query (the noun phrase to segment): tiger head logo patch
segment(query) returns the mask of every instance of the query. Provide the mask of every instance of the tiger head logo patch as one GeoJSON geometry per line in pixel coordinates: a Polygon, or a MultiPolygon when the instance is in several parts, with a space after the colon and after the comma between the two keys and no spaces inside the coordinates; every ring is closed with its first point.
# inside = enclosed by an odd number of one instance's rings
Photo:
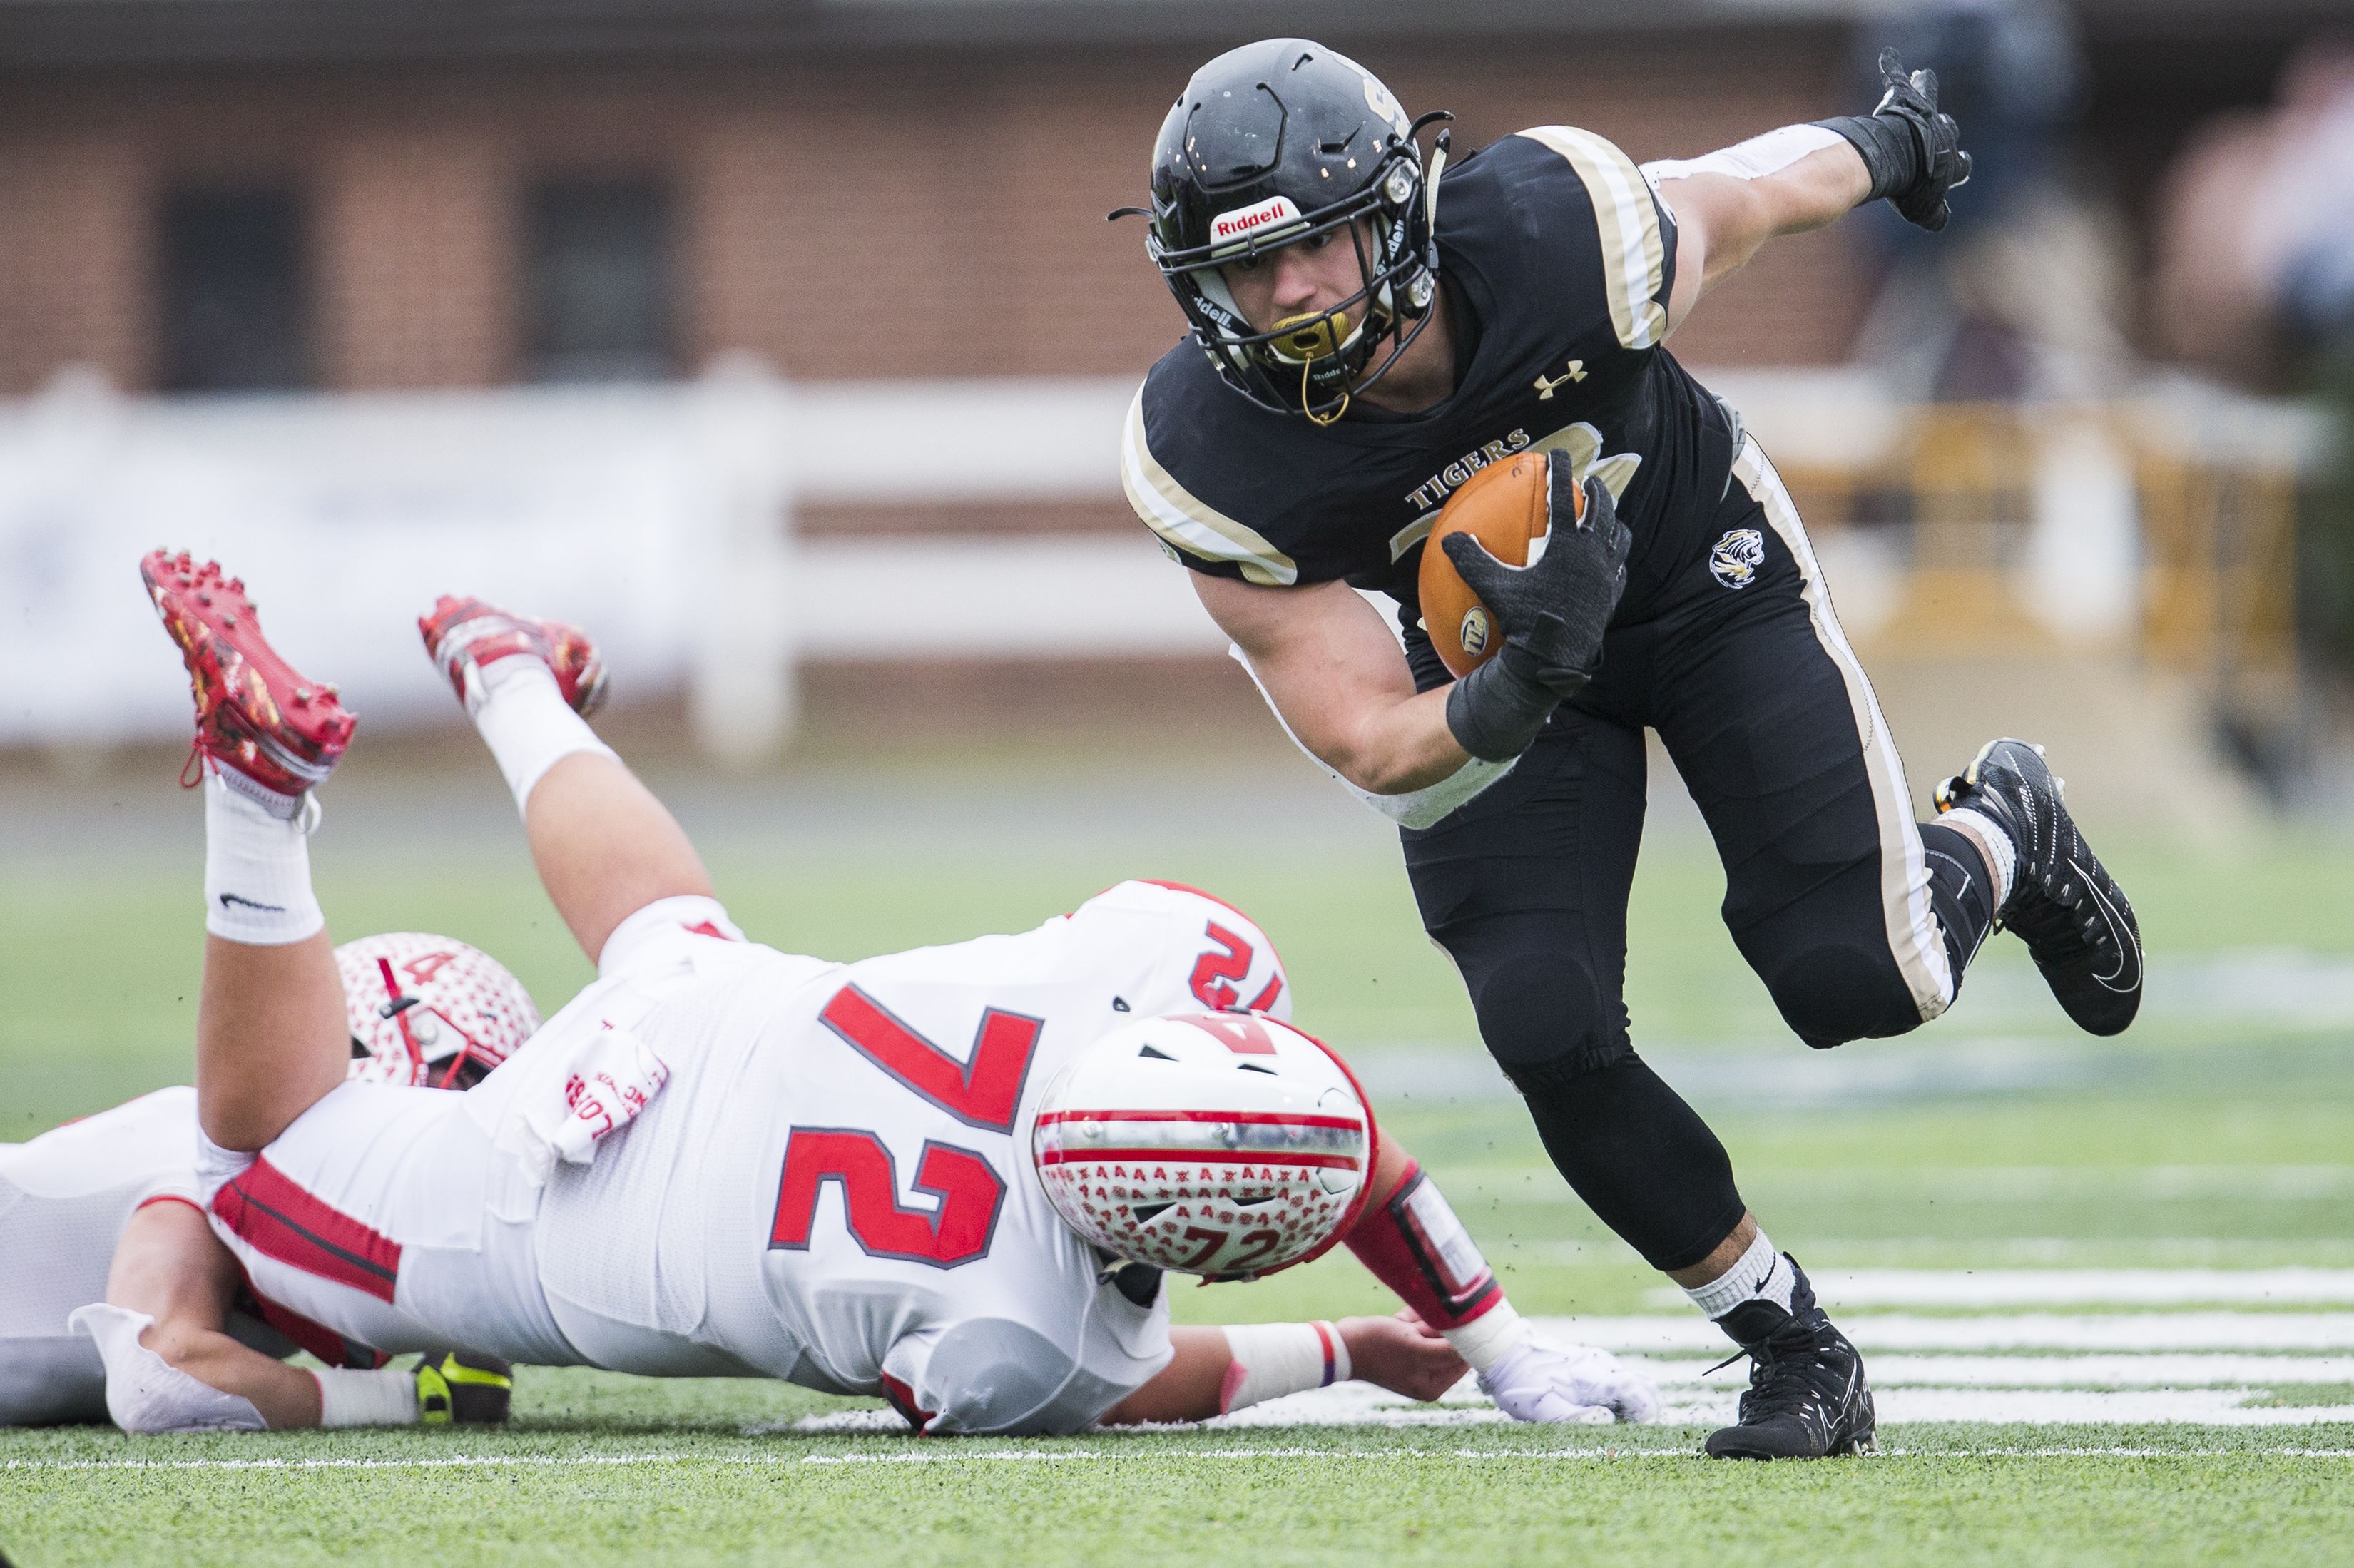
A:
{"type": "Polygon", "coordinates": [[[1734,529],[1727,532],[1716,542],[1710,553],[1709,568],[1712,576],[1723,587],[1736,590],[1745,588],[1755,581],[1765,559],[1762,535],[1755,529],[1734,529]]]}

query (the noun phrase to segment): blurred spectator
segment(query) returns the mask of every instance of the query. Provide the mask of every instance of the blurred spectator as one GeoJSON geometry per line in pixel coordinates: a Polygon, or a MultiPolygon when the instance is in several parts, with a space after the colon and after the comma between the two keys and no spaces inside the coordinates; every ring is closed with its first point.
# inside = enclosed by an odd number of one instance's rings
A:
{"type": "Polygon", "coordinates": [[[2301,584],[2305,629],[2321,651],[2354,669],[2354,39],[2338,38],[2306,44],[2285,69],[2275,109],[2220,117],[2188,144],[2169,177],[2157,235],[2156,327],[2167,348],[2185,359],[2255,390],[2318,392],[2334,410],[2336,431],[2330,474],[2303,531],[2301,584]]]}
{"type": "Polygon", "coordinates": [[[2049,0],[1943,0],[1905,16],[1875,20],[1857,31],[1852,69],[1875,88],[1879,49],[1894,46],[1908,69],[1931,68],[1938,77],[1940,106],[1957,117],[1975,163],[1972,182],[1955,197],[1953,222],[1943,234],[1924,235],[1884,209],[1866,216],[1867,229],[1888,260],[1887,275],[1857,345],[1859,357],[1878,364],[1911,397],[1944,400],[2085,397],[2111,389],[2131,359],[2117,312],[2128,291],[2121,227],[2068,182],[2064,143],[2082,104],[2084,70],[2069,14],[2049,0]]]}

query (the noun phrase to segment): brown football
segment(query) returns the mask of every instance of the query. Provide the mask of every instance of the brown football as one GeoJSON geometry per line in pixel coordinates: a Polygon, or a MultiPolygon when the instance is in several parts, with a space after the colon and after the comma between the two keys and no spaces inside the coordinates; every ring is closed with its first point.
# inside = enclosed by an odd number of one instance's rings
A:
{"type": "MultiPolygon", "coordinates": [[[[1459,679],[1491,656],[1502,643],[1492,616],[1460,577],[1440,544],[1453,533],[1469,532],[1497,559],[1513,567],[1527,565],[1530,544],[1548,530],[1547,453],[1532,450],[1484,468],[1452,493],[1426,541],[1417,577],[1423,624],[1447,669],[1459,679]]],[[[1577,502],[1582,515],[1583,493],[1577,502]]]]}

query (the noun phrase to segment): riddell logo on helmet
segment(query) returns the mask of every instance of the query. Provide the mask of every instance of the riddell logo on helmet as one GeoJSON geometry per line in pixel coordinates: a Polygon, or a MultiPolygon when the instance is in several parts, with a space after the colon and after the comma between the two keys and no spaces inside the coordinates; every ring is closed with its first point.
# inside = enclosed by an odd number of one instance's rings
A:
{"type": "Polygon", "coordinates": [[[1288,196],[1278,195],[1253,206],[1219,214],[1211,220],[1211,238],[1214,244],[1228,244],[1242,241],[1260,233],[1299,221],[1300,215],[1295,205],[1288,196]]]}

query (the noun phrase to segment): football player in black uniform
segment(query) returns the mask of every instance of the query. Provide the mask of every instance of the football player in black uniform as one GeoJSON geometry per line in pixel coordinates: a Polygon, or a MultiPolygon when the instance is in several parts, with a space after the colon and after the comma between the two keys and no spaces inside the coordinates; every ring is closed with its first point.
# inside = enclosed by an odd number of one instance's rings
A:
{"type": "Polygon", "coordinates": [[[1604,137],[1562,125],[1529,129],[1447,164],[1444,131],[1428,158],[1395,98],[1360,66],[1310,41],[1280,38],[1230,51],[1193,76],[1158,137],[1147,245],[1193,329],[1149,374],[1127,420],[1122,471],[1131,503],[1180,562],[1295,739],[1401,825],[1423,922],[1461,969],[1486,1043],[1521,1092],[1556,1166],[1596,1213],[1723,1327],[1754,1361],[1739,1421],[1707,1440],[1719,1457],[1809,1457],[1869,1448],[1875,1418],[1858,1355],[1744,1205],[1720,1140],[1631,1049],[1622,993],[1626,907],[1645,808],[1645,727],[1656,729],[1707,820],[1728,876],[1723,916],[1793,1031],[1812,1046],[1899,1034],[1944,1012],[1990,929],[2018,932],[2071,1017],[2094,1033],[2123,1030],[2139,1002],[2141,945],[2127,901],[2082,841],[2038,747],[1999,739],[1937,791],[1938,820],[1916,824],[1896,748],[1840,626],[1793,503],[1756,440],[1662,345],[1694,303],[1771,238],[1814,228],[1877,198],[1935,230],[1970,165],[1930,77],[1882,58],[1887,93],[1872,113],[1779,129],[1705,158],[1638,167],[1604,137]],[[1448,556],[1494,614],[1503,649],[1463,680],[1450,681],[1418,620],[1416,585],[1423,545],[1449,493],[1483,467],[1524,450],[1547,453],[1553,531],[1538,563],[1514,569],[1453,536],[1448,556]],[[1405,651],[1397,642],[1357,588],[1397,599],[1405,651]]]}

